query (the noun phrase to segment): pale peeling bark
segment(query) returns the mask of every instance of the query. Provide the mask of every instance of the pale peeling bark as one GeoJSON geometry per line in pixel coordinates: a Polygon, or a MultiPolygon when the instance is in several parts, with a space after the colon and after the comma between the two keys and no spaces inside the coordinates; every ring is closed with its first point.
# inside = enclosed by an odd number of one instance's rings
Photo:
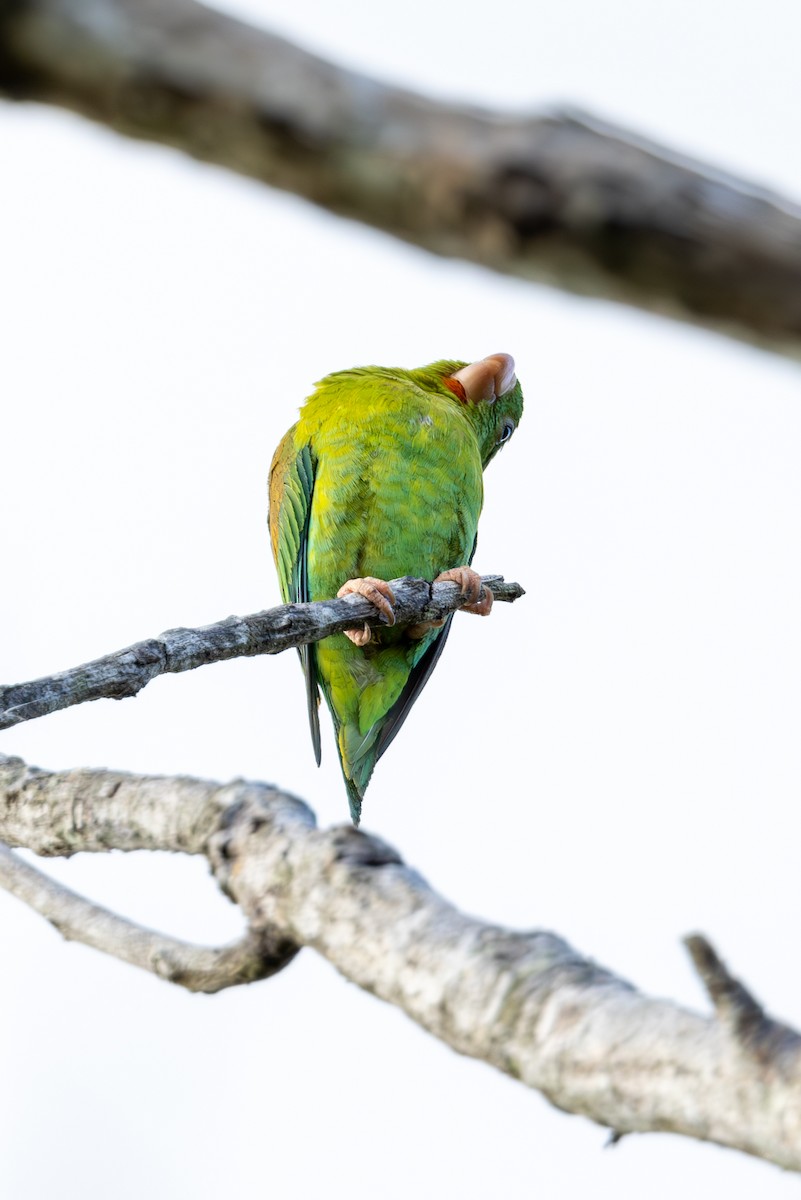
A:
{"type": "Polygon", "coordinates": [[[585,294],[610,298],[683,319],[799,357],[801,353],[801,209],[781,198],[588,116],[571,112],[519,115],[444,104],[335,66],[279,38],[188,0],[0,0],[0,96],[63,105],[129,135],[172,145],[200,159],[228,167],[434,251],[585,294]]]}
{"type": "MultiPolygon", "coordinates": [[[[300,800],[262,784],[237,782],[224,786],[198,780],[158,779],[84,770],[54,775],[29,768],[18,759],[0,758],[0,838],[45,854],[141,847],[206,853],[219,884],[241,908],[250,929],[235,970],[226,971],[225,985],[246,981],[255,962],[278,970],[298,947],[309,946],[328,959],[345,977],[392,1004],[458,1052],[481,1059],[543,1093],[556,1107],[588,1117],[616,1132],[670,1131],[737,1149],[801,1172],[801,1036],[769,1018],[700,935],[687,942],[716,1010],[713,1016],[701,1016],[668,1001],[646,998],[630,984],[579,955],[564,940],[546,931],[513,932],[463,915],[441,897],[387,845],[350,827],[317,830],[313,814],[300,800]]],[[[144,953],[130,955],[124,931],[117,941],[112,923],[95,940],[96,906],[37,882],[35,870],[24,863],[25,881],[15,887],[11,851],[0,856],[0,880],[69,934],[188,987],[181,971],[162,970],[156,941],[143,940],[144,953]]]]}
{"type": "MultiPolygon", "coordinates": [[[[206,627],[174,629],[64,672],[23,683],[0,686],[0,730],[76,705],[103,698],[119,700],[133,696],[160,674],[178,673],[236,657],[274,654],[354,628],[387,626],[386,620],[371,602],[353,593],[337,599],[281,606],[244,617],[231,617],[206,627]]],[[[433,582],[406,577],[391,581],[396,628],[420,622],[440,620],[470,602],[454,582],[433,582]]],[[[511,603],[525,594],[519,583],[508,583],[499,575],[482,576],[482,583],[491,589],[495,601],[511,603]]]]}

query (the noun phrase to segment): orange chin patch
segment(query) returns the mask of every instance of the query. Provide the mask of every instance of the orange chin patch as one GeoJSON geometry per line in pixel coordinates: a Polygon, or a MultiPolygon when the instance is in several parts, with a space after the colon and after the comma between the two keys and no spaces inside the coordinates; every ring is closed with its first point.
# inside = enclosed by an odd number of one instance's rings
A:
{"type": "Polygon", "coordinates": [[[465,389],[460,380],[450,377],[443,380],[444,386],[452,392],[460,402],[467,403],[467,395],[465,389]]]}

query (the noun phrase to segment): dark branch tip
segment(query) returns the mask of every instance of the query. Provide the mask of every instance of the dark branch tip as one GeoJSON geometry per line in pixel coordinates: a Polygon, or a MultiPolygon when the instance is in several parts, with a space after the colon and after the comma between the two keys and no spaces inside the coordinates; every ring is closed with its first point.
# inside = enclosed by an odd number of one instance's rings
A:
{"type": "Polygon", "coordinates": [[[729,971],[707,938],[701,934],[694,934],[686,937],[684,942],[697,972],[702,981],[713,1004],[720,1017],[730,1022],[733,1016],[739,1019],[747,1013],[753,1018],[757,1017],[761,1019],[764,1015],[762,1008],[744,986],[729,971]]]}
{"type": "Polygon", "coordinates": [[[733,1012],[764,1015],[760,1005],[746,988],[731,973],[709,940],[702,934],[692,934],[685,938],[685,945],[701,980],[719,1015],[728,1019],[733,1012]]]}
{"type": "Polygon", "coordinates": [[[794,1030],[770,1017],[751,993],[727,968],[709,941],[701,933],[685,937],[684,943],[712,1002],[721,1024],[748,1056],[765,1068],[780,1069],[784,1062],[794,1062],[801,1054],[801,1037],[794,1030]]]}

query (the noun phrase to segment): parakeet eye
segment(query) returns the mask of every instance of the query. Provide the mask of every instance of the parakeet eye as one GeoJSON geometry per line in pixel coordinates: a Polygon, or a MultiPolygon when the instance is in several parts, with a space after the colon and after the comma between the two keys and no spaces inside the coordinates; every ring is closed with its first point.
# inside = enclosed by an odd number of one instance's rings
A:
{"type": "Polygon", "coordinates": [[[514,421],[509,418],[507,418],[504,422],[498,441],[498,445],[501,445],[507,441],[508,441],[514,431],[515,427],[514,421]]]}

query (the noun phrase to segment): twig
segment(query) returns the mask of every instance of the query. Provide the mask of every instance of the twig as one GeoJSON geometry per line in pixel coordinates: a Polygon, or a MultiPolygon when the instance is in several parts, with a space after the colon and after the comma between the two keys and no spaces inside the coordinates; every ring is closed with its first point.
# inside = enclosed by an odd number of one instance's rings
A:
{"type": "MultiPolygon", "coordinates": [[[[133,696],[160,674],[184,672],[208,664],[238,657],[277,653],[365,624],[376,628],[386,623],[383,617],[370,602],[355,594],[341,598],[304,604],[286,605],[243,617],[233,616],[206,627],[173,629],[67,671],[20,684],[0,686],[0,730],[79,704],[103,698],[119,700],[133,696]]],[[[455,611],[466,602],[455,582],[430,583],[408,577],[390,581],[395,597],[396,626],[436,619],[455,611]]],[[[500,575],[483,576],[481,581],[491,587],[496,601],[512,602],[525,594],[519,583],[506,583],[500,575]]]]}
{"type": "Polygon", "coordinates": [[[47,919],[66,939],[83,943],[194,992],[214,993],[228,987],[249,983],[271,976],[288,964],[297,952],[297,948],[284,939],[270,939],[249,932],[240,940],[224,947],[214,948],[192,945],[136,924],[80,896],[27,863],[6,846],[0,843],[0,885],[47,919]]]}

